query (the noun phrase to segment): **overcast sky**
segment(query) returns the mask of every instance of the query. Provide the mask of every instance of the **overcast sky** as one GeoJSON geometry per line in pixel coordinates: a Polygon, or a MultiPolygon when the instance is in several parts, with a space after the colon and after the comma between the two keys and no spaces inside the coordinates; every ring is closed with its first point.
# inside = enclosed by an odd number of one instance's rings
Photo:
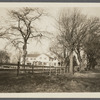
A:
{"type": "MultiPolygon", "coordinates": [[[[60,9],[62,9],[62,7],[43,7],[49,14],[51,16],[47,17],[41,18],[43,19],[38,22],[40,23],[37,23],[39,29],[43,31],[46,31],[44,30],[51,32],[55,34],[57,34],[56,31],[55,24],[56,26],[55,22],[55,18],[57,18],[59,13],[60,9]]],[[[34,41],[29,41],[28,48],[28,53],[33,52],[48,52],[48,50],[50,43],[50,39],[49,41],[44,39],[43,41],[42,39],[42,44],[38,43],[37,45],[36,42],[36,41],[32,40],[34,41]]],[[[80,10],[81,8],[82,13],[83,13],[89,16],[95,16],[100,17],[100,7],[79,7],[80,10]]],[[[7,24],[7,20],[9,20],[9,18],[7,14],[7,10],[11,9],[15,9],[15,7],[0,7],[0,22],[1,26],[5,25],[7,24]]],[[[0,39],[0,43],[1,43],[0,49],[4,49],[5,45],[6,45],[6,41],[2,39],[0,39]]],[[[10,49],[7,50],[11,51],[11,47],[10,49]]],[[[15,52],[14,50],[13,53],[15,52]]],[[[37,6],[38,8],[38,5],[37,6]]]]}

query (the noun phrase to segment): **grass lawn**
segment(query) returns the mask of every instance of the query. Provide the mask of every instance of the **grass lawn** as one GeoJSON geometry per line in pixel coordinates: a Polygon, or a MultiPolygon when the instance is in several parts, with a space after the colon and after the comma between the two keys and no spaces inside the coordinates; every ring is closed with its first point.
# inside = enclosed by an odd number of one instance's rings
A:
{"type": "Polygon", "coordinates": [[[54,76],[52,75],[51,77],[47,75],[37,74],[39,75],[34,74],[36,75],[29,74],[23,75],[25,74],[18,76],[20,77],[17,77],[15,72],[13,71],[10,72],[6,71],[0,71],[0,93],[19,93],[28,92],[26,93],[33,92],[52,92],[50,93],[57,92],[100,92],[100,77],[94,77],[90,78],[86,77],[72,77],[69,75],[64,75],[54,76]]]}

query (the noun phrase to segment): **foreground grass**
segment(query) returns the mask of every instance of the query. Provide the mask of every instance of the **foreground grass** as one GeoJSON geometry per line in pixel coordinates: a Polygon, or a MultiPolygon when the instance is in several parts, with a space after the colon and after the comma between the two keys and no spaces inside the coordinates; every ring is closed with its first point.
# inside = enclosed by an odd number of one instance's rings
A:
{"type": "Polygon", "coordinates": [[[84,77],[86,78],[82,77],[84,78],[78,77],[71,77],[67,75],[51,76],[51,77],[47,75],[37,74],[39,75],[26,74],[25,76],[24,74],[19,76],[18,78],[15,73],[11,72],[10,73],[6,72],[2,72],[1,74],[0,72],[0,92],[2,93],[6,93],[10,92],[8,93],[16,92],[14,93],[25,92],[52,92],[50,93],[59,92],[100,92],[100,78],[92,78],[84,77]]]}

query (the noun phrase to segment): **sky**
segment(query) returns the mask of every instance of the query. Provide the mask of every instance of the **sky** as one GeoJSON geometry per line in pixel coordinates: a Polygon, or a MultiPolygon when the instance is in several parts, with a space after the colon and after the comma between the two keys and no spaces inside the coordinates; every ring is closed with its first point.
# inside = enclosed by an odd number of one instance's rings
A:
{"type": "MultiPolygon", "coordinates": [[[[54,34],[57,34],[56,25],[55,17],[56,18],[57,18],[59,14],[59,11],[63,8],[63,4],[60,8],[60,5],[59,7],[57,6],[58,7],[52,6],[54,7],[45,6],[47,7],[43,6],[42,8],[46,10],[45,11],[50,15],[43,18],[40,20],[39,21],[36,25],[41,31],[45,31],[45,30],[50,32],[54,34]]],[[[38,42],[34,40],[30,40],[28,46],[28,50],[27,48],[28,53],[39,52],[41,53],[45,53],[49,52],[49,48],[52,38],[51,40],[45,39],[44,39],[40,42],[42,43],[36,43],[38,42]]],[[[7,25],[5,26],[9,25],[6,23],[9,22],[9,17],[7,11],[12,9],[16,9],[16,7],[11,6],[5,7],[7,6],[1,6],[0,9],[0,24],[1,26],[5,25],[3,26],[7,25]]],[[[80,9],[81,9],[82,13],[83,13],[88,16],[100,17],[100,7],[87,7],[89,6],[85,7],[84,6],[82,7],[76,7],[80,9]]],[[[4,48],[7,42],[5,39],[0,39],[0,49],[3,50],[4,50],[4,48]]],[[[11,52],[15,53],[15,49],[13,48],[10,48],[6,49],[10,52],[11,52]]],[[[37,5],[39,4],[35,5],[35,7],[40,7],[37,5]]],[[[68,8],[73,8],[75,7],[71,7],[69,6],[68,8]]],[[[67,8],[68,7],[64,6],[65,7],[67,8]]]]}

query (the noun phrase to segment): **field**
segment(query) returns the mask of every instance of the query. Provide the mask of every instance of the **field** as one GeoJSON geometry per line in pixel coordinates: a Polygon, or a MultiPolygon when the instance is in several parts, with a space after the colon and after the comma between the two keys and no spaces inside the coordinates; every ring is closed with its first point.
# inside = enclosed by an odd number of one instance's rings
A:
{"type": "Polygon", "coordinates": [[[0,93],[17,93],[28,92],[26,93],[33,92],[47,92],[51,93],[58,92],[100,92],[100,73],[99,75],[100,70],[96,69],[93,71],[83,72],[79,73],[75,73],[75,74],[76,75],[72,76],[68,74],[62,75],[55,76],[57,75],[52,75],[50,76],[46,74],[30,74],[28,73],[24,74],[20,74],[18,78],[16,75],[16,71],[0,71],[0,93]]]}

